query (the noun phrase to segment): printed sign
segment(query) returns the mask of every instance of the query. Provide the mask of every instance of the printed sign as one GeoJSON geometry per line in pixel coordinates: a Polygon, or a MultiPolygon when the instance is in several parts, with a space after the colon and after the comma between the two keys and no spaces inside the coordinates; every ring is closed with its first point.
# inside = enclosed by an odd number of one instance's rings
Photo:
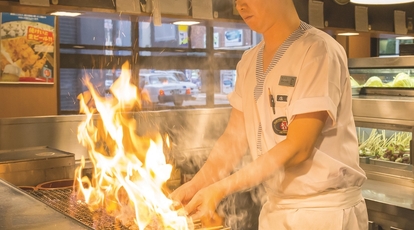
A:
{"type": "Polygon", "coordinates": [[[244,45],[243,44],[243,30],[241,29],[235,29],[237,30],[233,30],[225,31],[224,35],[225,41],[224,43],[225,47],[240,46],[244,45]]]}
{"type": "Polygon", "coordinates": [[[2,13],[0,27],[0,83],[31,83],[54,84],[54,68],[55,60],[54,56],[55,44],[55,16],[32,15],[9,13],[2,13]]]}

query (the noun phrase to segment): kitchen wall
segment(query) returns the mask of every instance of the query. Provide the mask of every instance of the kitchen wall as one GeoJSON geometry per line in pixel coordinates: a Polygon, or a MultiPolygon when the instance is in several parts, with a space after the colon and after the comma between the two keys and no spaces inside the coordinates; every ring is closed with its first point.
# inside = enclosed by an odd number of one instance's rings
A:
{"type": "Polygon", "coordinates": [[[361,33],[357,36],[336,36],[336,40],[342,45],[347,53],[348,58],[355,58],[370,57],[371,51],[371,37],[369,33],[361,33]]]}
{"type": "Polygon", "coordinates": [[[42,116],[57,115],[58,111],[57,85],[44,85],[14,84],[0,84],[0,118],[15,117],[42,116]]]}
{"type": "MultiPolygon", "coordinates": [[[[0,118],[58,115],[59,102],[59,71],[55,73],[56,79],[56,83],[52,85],[34,85],[0,84],[0,118]]],[[[393,22],[393,14],[394,10],[402,10],[406,12],[407,18],[414,18],[414,3],[386,6],[368,6],[369,18],[369,23],[373,32],[363,34],[357,37],[342,37],[336,36],[336,38],[344,47],[350,58],[359,57],[369,57],[371,54],[371,37],[374,36],[378,37],[382,34],[393,34],[394,27],[393,22]]],[[[21,13],[44,14],[52,10],[61,9],[82,10],[91,12],[116,13],[114,0],[85,0],[59,1],[57,5],[52,5],[49,7],[21,6],[17,0],[11,1],[0,0],[0,11],[21,13]]],[[[336,4],[333,0],[324,0],[324,16],[329,25],[327,29],[334,37],[337,30],[354,30],[354,4],[340,5],[336,4]]],[[[241,20],[239,16],[233,14],[233,0],[213,0],[213,10],[216,11],[219,19],[228,19],[241,20]]],[[[308,0],[294,0],[295,5],[302,20],[308,21],[308,0]]],[[[60,64],[57,56],[57,67],[60,64]]]]}

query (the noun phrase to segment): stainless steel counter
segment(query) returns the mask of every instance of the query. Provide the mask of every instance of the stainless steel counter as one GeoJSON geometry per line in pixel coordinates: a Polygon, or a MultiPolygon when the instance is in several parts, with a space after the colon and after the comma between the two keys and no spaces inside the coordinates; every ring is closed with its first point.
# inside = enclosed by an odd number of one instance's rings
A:
{"type": "Polygon", "coordinates": [[[414,188],[399,185],[378,181],[371,180],[367,180],[365,184],[363,185],[362,190],[363,197],[369,200],[378,202],[403,208],[409,209],[414,211],[414,188]]]}
{"type": "Polygon", "coordinates": [[[414,229],[414,188],[391,183],[373,180],[367,180],[362,189],[362,194],[366,201],[368,210],[369,220],[374,222],[377,225],[382,227],[380,228],[372,228],[375,229],[414,229]]]}
{"type": "Polygon", "coordinates": [[[0,229],[7,230],[22,230],[26,229],[35,230],[57,230],[55,229],[64,230],[71,230],[75,229],[79,230],[84,229],[90,229],[90,228],[73,219],[62,214],[51,208],[47,205],[35,199],[19,189],[0,179],[0,229]]]}

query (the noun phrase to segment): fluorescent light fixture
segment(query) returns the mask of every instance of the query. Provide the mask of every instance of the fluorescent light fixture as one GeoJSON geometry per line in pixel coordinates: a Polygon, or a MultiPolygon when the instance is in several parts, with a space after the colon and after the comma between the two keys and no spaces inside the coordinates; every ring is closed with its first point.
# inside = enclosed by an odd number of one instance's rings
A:
{"type": "Polygon", "coordinates": [[[198,24],[201,22],[193,21],[175,21],[177,22],[173,22],[173,24],[178,25],[185,25],[189,26],[198,24]]]}
{"type": "Polygon", "coordinates": [[[55,11],[57,12],[52,12],[51,15],[59,16],[74,17],[81,15],[81,13],[77,12],[69,12],[59,11],[55,11]]]}
{"type": "Polygon", "coordinates": [[[400,37],[396,37],[396,39],[401,40],[409,40],[414,39],[414,37],[412,36],[398,36],[400,37]]]}
{"type": "Polygon", "coordinates": [[[414,0],[350,0],[351,3],[361,4],[374,5],[381,5],[392,4],[396,4],[407,3],[414,2],[414,0]]]}
{"type": "Polygon", "coordinates": [[[343,36],[355,36],[360,34],[356,32],[342,32],[344,33],[339,33],[336,35],[343,36]]]}

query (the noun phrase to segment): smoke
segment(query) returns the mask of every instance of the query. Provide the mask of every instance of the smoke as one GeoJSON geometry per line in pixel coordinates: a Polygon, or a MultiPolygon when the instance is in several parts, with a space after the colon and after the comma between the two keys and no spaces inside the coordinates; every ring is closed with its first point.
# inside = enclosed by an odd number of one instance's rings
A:
{"type": "Polygon", "coordinates": [[[258,186],[248,191],[241,192],[233,194],[225,198],[219,205],[217,209],[218,214],[224,217],[225,221],[225,226],[233,229],[254,230],[258,230],[258,219],[262,205],[266,197],[262,186],[258,186]]]}

